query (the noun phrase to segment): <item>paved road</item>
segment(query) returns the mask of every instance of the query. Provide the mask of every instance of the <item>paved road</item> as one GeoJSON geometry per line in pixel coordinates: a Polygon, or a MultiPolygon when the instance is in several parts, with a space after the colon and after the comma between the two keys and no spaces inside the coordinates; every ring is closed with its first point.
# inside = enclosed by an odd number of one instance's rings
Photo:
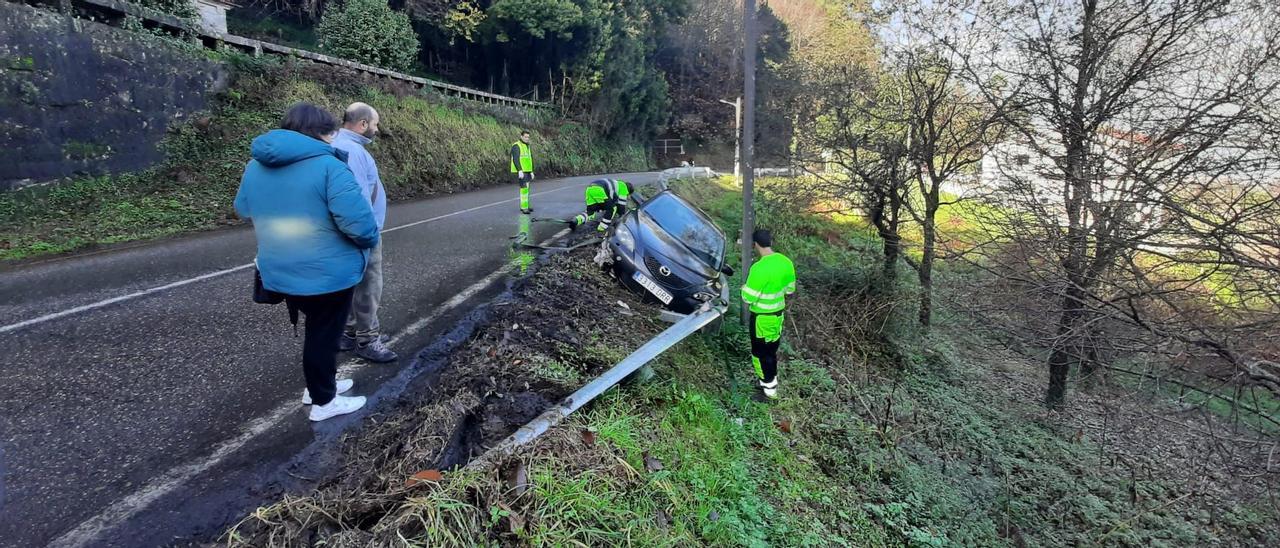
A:
{"type": "MultiPolygon", "coordinates": [[[[284,308],[256,305],[249,300],[253,235],[249,229],[233,229],[98,254],[36,263],[0,272],[0,506],[0,546],[141,546],[173,543],[215,530],[241,515],[264,495],[261,486],[298,454],[335,440],[342,429],[361,420],[359,415],[311,424],[299,401],[303,385],[300,363],[301,338],[294,338],[284,308]]],[[[393,399],[408,357],[444,333],[470,306],[499,291],[510,260],[510,240],[519,222],[514,188],[507,186],[392,206],[384,236],[386,284],[381,319],[403,361],[394,365],[368,365],[352,360],[343,365],[357,381],[353,393],[377,395],[376,406],[393,399]]],[[[580,189],[592,178],[584,177],[534,183],[535,217],[565,217],[582,208],[580,189]]],[[[554,223],[533,223],[532,241],[542,241],[564,227],[554,223]]],[[[642,184],[655,176],[637,174],[627,179],[642,184]]]]}

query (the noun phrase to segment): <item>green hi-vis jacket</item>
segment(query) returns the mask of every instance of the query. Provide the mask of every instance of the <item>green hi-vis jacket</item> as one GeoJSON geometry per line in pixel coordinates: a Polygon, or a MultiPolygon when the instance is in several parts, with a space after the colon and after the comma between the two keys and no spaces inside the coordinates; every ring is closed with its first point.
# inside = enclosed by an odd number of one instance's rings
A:
{"type": "Polygon", "coordinates": [[[593,182],[585,188],[585,204],[588,206],[604,203],[611,201],[625,202],[629,196],[630,192],[630,184],[624,181],[609,179],[600,179],[593,182]]]}
{"type": "Polygon", "coordinates": [[[510,170],[511,173],[525,172],[533,172],[533,161],[529,145],[521,141],[516,141],[512,146],[510,150],[511,155],[510,170]]]}
{"type": "Polygon", "coordinates": [[[751,268],[746,282],[741,291],[742,299],[749,304],[752,312],[759,314],[768,314],[782,312],[785,307],[785,296],[795,292],[796,276],[794,266],[790,259],[779,253],[773,253],[758,260],[751,268]]]}

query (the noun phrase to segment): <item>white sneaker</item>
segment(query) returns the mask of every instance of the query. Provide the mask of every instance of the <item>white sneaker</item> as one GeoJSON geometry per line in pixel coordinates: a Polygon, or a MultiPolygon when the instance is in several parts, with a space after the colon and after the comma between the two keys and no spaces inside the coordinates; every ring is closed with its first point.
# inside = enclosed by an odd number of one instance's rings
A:
{"type": "Polygon", "coordinates": [[[776,379],[771,383],[766,383],[761,380],[759,384],[763,394],[767,398],[771,400],[778,398],[777,391],[779,384],[778,380],[776,379]]]}
{"type": "MultiPolygon", "coordinates": [[[[335,395],[340,395],[350,390],[353,386],[354,382],[350,379],[336,380],[336,388],[335,395]]],[[[302,397],[302,403],[305,405],[311,405],[312,401],[308,389],[304,389],[304,393],[302,397]]]]}
{"type": "Polygon", "coordinates": [[[333,400],[325,405],[316,405],[311,408],[309,415],[310,421],[322,421],[337,416],[352,413],[362,408],[366,401],[366,397],[360,396],[351,397],[343,396],[336,396],[333,400]]]}

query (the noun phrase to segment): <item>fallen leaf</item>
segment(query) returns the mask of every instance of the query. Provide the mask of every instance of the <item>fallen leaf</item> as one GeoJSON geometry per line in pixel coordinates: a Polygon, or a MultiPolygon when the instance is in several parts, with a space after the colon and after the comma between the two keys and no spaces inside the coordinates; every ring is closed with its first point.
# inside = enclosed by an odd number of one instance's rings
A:
{"type": "Polygon", "coordinates": [[[617,301],[617,304],[624,309],[630,310],[629,309],[631,308],[627,304],[621,301],[617,301]]]}
{"type": "Polygon", "coordinates": [[[671,523],[671,520],[667,513],[663,510],[658,510],[656,516],[656,521],[659,527],[665,530],[669,528],[671,523]]]}
{"type": "Polygon", "coordinates": [[[643,460],[647,471],[652,472],[660,471],[664,469],[663,464],[657,459],[651,456],[646,450],[643,454],[643,460]]]}
{"type": "Polygon", "coordinates": [[[597,433],[589,430],[585,429],[581,431],[581,437],[584,443],[588,445],[594,445],[597,440],[597,433]]]}
{"type": "Polygon", "coordinates": [[[502,502],[498,502],[497,505],[500,509],[506,512],[506,518],[508,522],[509,529],[512,534],[517,533],[523,529],[524,525],[524,519],[508,506],[502,502]]]}
{"type": "Polygon", "coordinates": [[[508,469],[506,476],[507,486],[517,498],[523,495],[528,489],[529,485],[526,468],[523,461],[517,461],[514,467],[508,469]]]}
{"type": "Polygon", "coordinates": [[[439,482],[444,478],[440,470],[430,469],[420,471],[412,475],[406,482],[406,487],[411,487],[424,482],[439,482]]]}
{"type": "Polygon", "coordinates": [[[777,425],[783,433],[792,433],[792,421],[788,418],[784,418],[777,425]]]}
{"type": "Polygon", "coordinates": [[[516,359],[513,363],[513,364],[511,365],[516,366],[520,365],[523,361],[522,359],[516,359]]]}

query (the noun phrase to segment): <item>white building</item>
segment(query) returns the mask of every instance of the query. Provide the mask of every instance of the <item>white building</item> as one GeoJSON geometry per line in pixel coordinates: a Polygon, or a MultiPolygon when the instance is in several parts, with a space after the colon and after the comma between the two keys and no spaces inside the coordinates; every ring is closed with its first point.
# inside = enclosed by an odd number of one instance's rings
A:
{"type": "MultiPolygon", "coordinates": [[[[1060,224],[1066,225],[1064,174],[1057,162],[1064,156],[1060,135],[1050,130],[1043,130],[1032,140],[1021,134],[990,147],[983,155],[975,191],[989,201],[1008,207],[1035,211],[1045,217],[1056,217],[1060,224]]],[[[1094,167],[1091,203],[1131,208],[1138,226],[1149,226],[1159,221],[1159,208],[1155,205],[1166,185],[1156,181],[1139,181],[1127,166],[1150,154],[1149,137],[1136,133],[1109,129],[1099,133],[1093,158],[1103,158],[1102,165],[1094,167]]],[[[1085,207],[1085,227],[1093,224],[1085,207]]]]}

